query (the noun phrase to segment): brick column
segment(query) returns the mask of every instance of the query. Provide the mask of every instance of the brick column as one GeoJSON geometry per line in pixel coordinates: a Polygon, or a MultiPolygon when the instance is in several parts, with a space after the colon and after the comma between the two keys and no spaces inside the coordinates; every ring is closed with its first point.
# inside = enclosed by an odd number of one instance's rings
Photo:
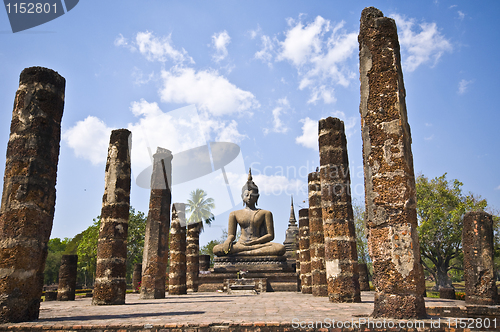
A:
{"type": "Polygon", "coordinates": [[[187,226],[186,251],[186,286],[188,292],[198,292],[198,284],[199,262],[199,236],[201,229],[201,223],[192,223],[187,226]]]}
{"type": "Polygon", "coordinates": [[[420,262],[419,240],[417,230],[416,195],[410,128],[408,124],[405,100],[405,92],[400,60],[400,50],[395,20],[383,16],[382,12],[374,7],[364,9],[361,15],[360,32],[358,37],[359,45],[361,93],[360,106],[362,129],[365,184],[365,198],[368,232],[368,245],[373,264],[375,293],[373,317],[382,317],[407,319],[412,318],[422,318],[426,316],[424,300],[422,295],[425,287],[423,269],[420,262]]]}
{"type": "Polygon", "coordinates": [[[75,296],[77,277],[77,269],[78,255],[62,255],[60,268],[59,271],[59,280],[57,298],[58,301],[71,301],[75,300],[75,296]]]}
{"type": "Polygon", "coordinates": [[[308,175],[309,205],[308,213],[309,217],[309,248],[311,263],[311,283],[313,296],[328,296],[326,276],[325,257],[324,239],[322,215],[321,202],[321,189],[319,172],[313,172],[308,175]]]}
{"type": "Polygon", "coordinates": [[[131,132],[126,129],[112,130],[109,145],[105,176],[105,191],[104,191],[97,251],[96,277],[92,302],[93,305],[125,304],[127,243],[131,178],[130,150],[131,132]]]}
{"type": "Polygon", "coordinates": [[[301,292],[305,294],[312,294],[312,290],[311,269],[311,262],[309,248],[309,209],[299,209],[299,252],[298,256],[300,263],[300,272],[301,288],[301,292]]]}
{"type": "Polygon", "coordinates": [[[61,121],[64,105],[65,79],[53,70],[40,67],[31,67],[23,70],[20,76],[19,86],[15,98],[9,139],[7,147],[3,189],[0,212],[0,323],[29,321],[38,319],[40,301],[43,285],[43,275],[47,253],[47,245],[50,235],[53,221],[56,192],[55,188],[59,151],[61,121]]]}
{"type": "Polygon", "coordinates": [[[210,255],[199,255],[199,271],[208,271],[210,267],[210,255]]]}
{"type": "Polygon", "coordinates": [[[319,121],[318,130],[320,161],[321,199],[325,246],[325,260],[329,298],[330,302],[361,302],[358,276],[356,239],[351,200],[350,179],[346,136],[343,122],[337,118],[329,117],[319,121]]]}
{"type": "Polygon", "coordinates": [[[156,152],[153,156],[153,169],[151,179],[151,189],[149,209],[145,233],[145,242],[143,256],[143,267],[140,294],[140,299],[158,299],[165,298],[166,286],[166,273],[168,262],[168,242],[170,222],[171,189],[172,165],[171,167],[172,154],[169,150],[158,147],[156,152]]]}
{"type": "Polygon", "coordinates": [[[139,288],[142,282],[142,264],[137,263],[139,264],[134,264],[134,268],[132,278],[132,284],[134,292],[135,293],[141,292],[139,288]]]}
{"type": "Polygon", "coordinates": [[[498,294],[494,269],[494,264],[493,259],[494,255],[493,238],[493,220],[491,215],[485,212],[478,211],[468,213],[464,216],[463,225],[462,242],[464,257],[464,268],[465,290],[466,295],[465,302],[469,304],[494,305],[498,303],[498,294]]]}
{"type": "Polygon", "coordinates": [[[170,259],[169,282],[169,295],[179,295],[187,293],[186,284],[186,228],[185,207],[185,203],[174,203],[172,207],[172,219],[170,231],[170,259]]]}
{"type": "Polygon", "coordinates": [[[370,290],[368,273],[368,269],[367,264],[363,263],[359,263],[358,266],[359,277],[360,291],[368,291],[370,290]]]}

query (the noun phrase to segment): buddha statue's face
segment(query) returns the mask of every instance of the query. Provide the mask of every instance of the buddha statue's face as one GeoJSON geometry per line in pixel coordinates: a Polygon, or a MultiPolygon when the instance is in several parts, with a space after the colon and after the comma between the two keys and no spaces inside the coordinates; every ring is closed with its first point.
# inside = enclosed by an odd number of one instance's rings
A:
{"type": "Polygon", "coordinates": [[[253,190],[245,190],[242,194],[242,199],[244,203],[248,206],[250,206],[255,205],[259,197],[259,193],[257,191],[253,190]]]}

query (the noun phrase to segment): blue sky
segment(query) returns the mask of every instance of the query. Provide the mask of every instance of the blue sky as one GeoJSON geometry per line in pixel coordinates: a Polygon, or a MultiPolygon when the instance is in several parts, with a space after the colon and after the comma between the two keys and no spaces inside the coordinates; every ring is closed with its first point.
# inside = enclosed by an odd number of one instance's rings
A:
{"type": "MultiPolygon", "coordinates": [[[[294,195],[295,207],[307,207],[307,173],[319,166],[317,142],[317,121],[328,116],[340,117],[346,123],[353,195],[361,203],[363,195],[362,152],[359,107],[358,31],[361,11],[365,6],[374,6],[396,19],[400,39],[415,171],[432,178],[448,172],[448,179],[456,178],[464,182],[464,191],[481,195],[495,208],[500,208],[500,188],[498,124],[500,120],[497,98],[500,77],[495,74],[495,60],[500,52],[498,12],[500,5],[497,1],[263,1],[123,1],[82,1],[70,12],[46,24],[15,34],[11,32],[6,12],[0,13],[0,110],[0,147],[6,149],[9,135],[12,107],[20,73],[25,67],[42,66],[55,70],[67,79],[57,184],[57,200],[52,237],[72,237],[87,228],[100,213],[104,182],[104,170],[110,129],[129,128],[133,134],[132,160],[133,181],[130,205],[147,214],[150,191],[137,185],[136,178],[150,163],[148,147],[153,150],[160,146],[177,153],[213,142],[231,142],[241,146],[240,154],[224,169],[232,190],[225,188],[220,169],[204,179],[198,179],[173,188],[173,201],[183,202],[191,189],[202,188],[215,198],[217,213],[214,225],[206,228],[200,239],[202,244],[219,237],[226,226],[229,211],[242,207],[238,198],[248,167],[252,167],[255,182],[260,189],[259,207],[274,212],[276,242],[283,242],[290,209],[290,194],[294,195]]],[[[0,153],[0,165],[5,164],[5,153],[0,153]]]]}

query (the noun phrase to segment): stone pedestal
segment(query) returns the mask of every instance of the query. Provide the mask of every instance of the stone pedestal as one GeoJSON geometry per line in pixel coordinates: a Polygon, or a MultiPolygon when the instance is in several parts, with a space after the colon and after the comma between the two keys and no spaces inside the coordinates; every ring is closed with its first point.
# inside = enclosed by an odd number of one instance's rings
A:
{"type": "Polygon", "coordinates": [[[75,296],[77,276],[77,271],[78,255],[63,255],[61,261],[59,273],[59,281],[57,299],[59,301],[71,301],[75,300],[75,296]]]}
{"type": "Polygon", "coordinates": [[[455,290],[453,287],[443,287],[439,289],[439,298],[456,300],[456,295],[455,290]]]}
{"type": "Polygon", "coordinates": [[[493,220],[491,215],[481,211],[476,212],[470,212],[465,215],[463,223],[462,244],[464,255],[465,300],[467,304],[472,304],[493,305],[498,303],[498,293],[494,271],[493,257],[494,253],[493,242],[493,220]]]}
{"type": "Polygon", "coordinates": [[[158,147],[156,152],[153,156],[153,169],[151,179],[151,189],[149,211],[146,226],[143,259],[143,267],[140,294],[141,299],[158,299],[165,298],[166,273],[168,261],[168,244],[170,221],[171,187],[170,189],[172,168],[171,164],[172,158],[172,154],[169,150],[158,147]]]}
{"type": "Polygon", "coordinates": [[[210,267],[210,255],[199,255],[199,271],[208,271],[210,267]]]}
{"type": "Polygon", "coordinates": [[[131,132],[126,129],[112,130],[108,152],[105,177],[105,188],[103,199],[97,253],[96,277],[92,302],[93,305],[113,305],[125,303],[126,285],[126,266],[128,225],[130,202],[131,173],[130,154],[131,132]]]}
{"type": "Polygon", "coordinates": [[[283,271],[287,270],[287,260],[285,256],[227,256],[223,257],[214,257],[214,272],[228,272],[251,271],[283,271]]]}
{"type": "Polygon", "coordinates": [[[20,76],[19,85],[15,98],[7,150],[0,214],[0,323],[29,321],[38,319],[43,285],[43,275],[47,251],[47,244],[50,236],[55,208],[56,190],[55,190],[61,126],[64,105],[65,87],[65,79],[56,72],[47,68],[31,67],[23,70],[20,76]]]}
{"type": "Polygon", "coordinates": [[[380,10],[370,7],[363,10],[360,23],[359,48],[361,92],[360,107],[362,130],[366,214],[369,252],[373,263],[373,282],[376,290],[373,317],[383,317],[401,319],[422,318],[426,316],[424,299],[422,295],[425,287],[423,268],[420,262],[420,248],[417,230],[416,193],[410,130],[408,122],[405,100],[405,91],[401,66],[400,49],[395,21],[384,16],[380,10]]]}

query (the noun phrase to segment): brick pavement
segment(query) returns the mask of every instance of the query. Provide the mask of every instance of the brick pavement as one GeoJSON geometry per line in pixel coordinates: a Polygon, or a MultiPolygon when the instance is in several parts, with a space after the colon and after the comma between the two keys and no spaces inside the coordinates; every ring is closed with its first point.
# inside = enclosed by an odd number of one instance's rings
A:
{"type": "MultiPolygon", "coordinates": [[[[324,321],[328,319],[337,321],[366,320],[373,310],[373,292],[362,292],[362,303],[330,303],[327,298],[313,296],[296,292],[275,292],[256,295],[228,295],[224,293],[192,293],[185,295],[167,295],[165,299],[154,299],[140,300],[138,294],[127,294],[125,305],[91,306],[91,298],[79,298],[74,301],[66,302],[42,302],[39,321],[0,325],[0,331],[24,330],[29,331],[69,331],[179,331],[183,330],[196,331],[217,331],[221,330],[242,331],[293,331],[293,322],[324,321]],[[231,326],[236,328],[231,330],[231,326]]],[[[464,301],[426,298],[426,307],[460,310],[464,308],[464,301]]]]}

